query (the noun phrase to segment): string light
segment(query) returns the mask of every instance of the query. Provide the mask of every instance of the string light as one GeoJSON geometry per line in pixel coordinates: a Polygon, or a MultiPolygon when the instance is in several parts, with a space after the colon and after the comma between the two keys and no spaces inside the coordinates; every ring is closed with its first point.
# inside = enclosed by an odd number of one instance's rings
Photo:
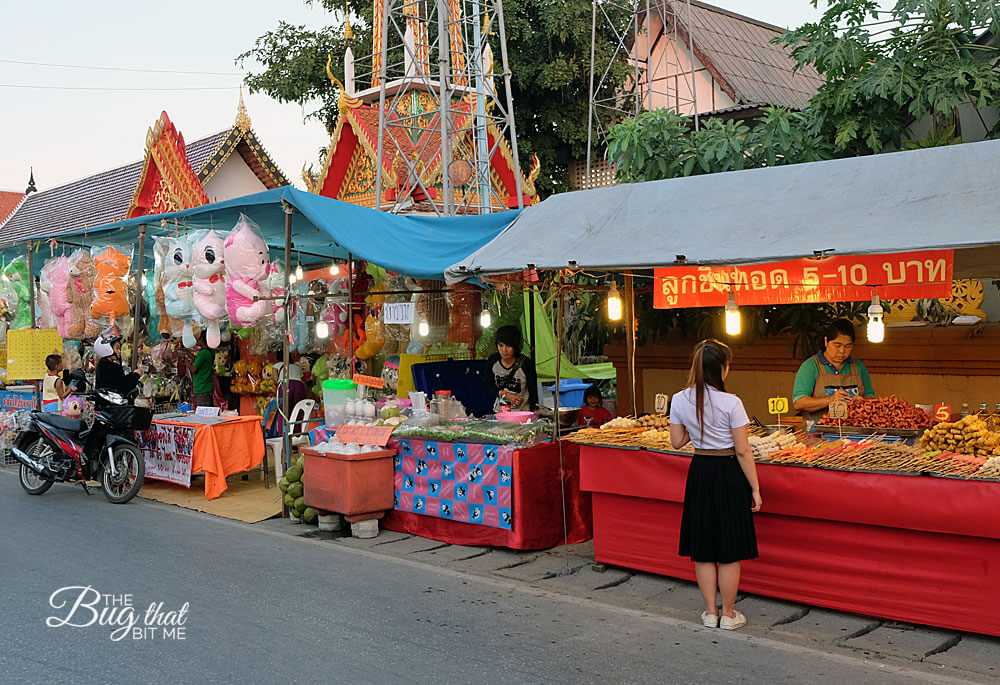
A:
{"type": "Polygon", "coordinates": [[[616,282],[612,281],[611,288],[607,297],[607,309],[608,319],[612,321],[620,321],[622,318],[622,300],[618,291],[616,282]]]}
{"type": "Polygon", "coordinates": [[[304,274],[303,270],[301,266],[301,253],[299,253],[295,273],[296,282],[304,279],[304,274]]]}
{"type": "Polygon", "coordinates": [[[421,320],[418,325],[418,333],[420,337],[426,338],[429,334],[430,331],[428,322],[425,320],[421,320]]]}
{"type": "Polygon", "coordinates": [[[868,309],[867,338],[870,343],[880,343],[884,341],[885,331],[884,318],[884,311],[881,305],[879,296],[875,293],[872,298],[872,302],[868,309]]]}
{"type": "Polygon", "coordinates": [[[491,315],[488,309],[484,308],[481,313],[479,321],[481,328],[486,329],[490,327],[491,323],[491,315]]]}
{"type": "Polygon", "coordinates": [[[741,331],[741,318],[738,306],[735,301],[734,293],[730,290],[728,302],[725,306],[725,330],[727,335],[734,336],[739,335],[741,331]]]}
{"type": "Polygon", "coordinates": [[[316,324],[315,331],[317,338],[322,339],[328,338],[329,334],[329,327],[327,321],[320,319],[316,324]]]}

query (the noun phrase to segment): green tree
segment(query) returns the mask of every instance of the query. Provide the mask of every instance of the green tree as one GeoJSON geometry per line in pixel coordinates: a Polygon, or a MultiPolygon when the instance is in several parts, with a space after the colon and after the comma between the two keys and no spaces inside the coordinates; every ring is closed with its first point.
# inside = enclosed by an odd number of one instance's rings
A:
{"type": "MultiPolygon", "coordinates": [[[[591,0],[506,0],[503,4],[511,69],[515,117],[522,168],[528,168],[532,155],[537,153],[543,167],[535,186],[542,196],[568,189],[568,162],[586,153],[590,63],[591,0]]],[[[342,57],[349,43],[343,40],[345,3],[337,0],[304,0],[310,4],[319,4],[331,13],[331,25],[317,32],[280,21],[277,28],[259,37],[252,48],[237,57],[237,64],[250,71],[245,81],[251,92],[262,92],[282,102],[320,103],[308,116],[320,119],[331,133],[336,125],[338,93],[325,77],[326,55],[333,55],[332,73],[343,79],[342,57]]],[[[347,0],[355,40],[350,44],[358,58],[371,49],[372,1],[347,0]]],[[[604,66],[612,59],[614,44],[610,29],[600,29],[595,62],[604,66]]],[[[622,58],[613,66],[607,87],[612,90],[621,86],[632,70],[622,58]]],[[[628,21],[624,9],[618,19],[628,21]]],[[[496,60],[501,52],[494,46],[496,60]]]]}
{"type": "Polygon", "coordinates": [[[899,0],[889,11],[880,11],[876,0],[828,0],[826,13],[816,22],[808,23],[775,39],[792,48],[792,56],[800,66],[811,63],[826,80],[809,104],[824,135],[844,154],[878,153],[889,143],[897,149],[911,136],[910,124],[930,116],[931,132],[921,146],[961,140],[957,108],[966,103],[978,108],[996,105],[1000,94],[1000,77],[996,64],[997,50],[979,37],[1000,24],[1000,4],[994,0],[899,0]]]}

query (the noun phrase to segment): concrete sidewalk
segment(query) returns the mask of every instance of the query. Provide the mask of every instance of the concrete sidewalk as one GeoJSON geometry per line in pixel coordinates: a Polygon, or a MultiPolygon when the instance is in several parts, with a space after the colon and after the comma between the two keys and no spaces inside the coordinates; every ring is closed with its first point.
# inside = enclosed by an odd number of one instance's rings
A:
{"type": "MultiPolygon", "coordinates": [[[[341,532],[325,532],[284,519],[274,519],[253,525],[289,535],[318,539],[376,554],[449,569],[454,572],[513,581],[563,595],[698,623],[703,601],[695,583],[594,563],[592,542],[541,551],[520,552],[497,548],[451,545],[412,535],[383,531],[373,539],[358,539],[341,532]]],[[[903,623],[829,610],[754,595],[740,594],[736,607],[748,617],[748,624],[741,632],[793,645],[918,669],[934,676],[946,676],[976,682],[1000,682],[1000,639],[996,638],[903,623]]]]}

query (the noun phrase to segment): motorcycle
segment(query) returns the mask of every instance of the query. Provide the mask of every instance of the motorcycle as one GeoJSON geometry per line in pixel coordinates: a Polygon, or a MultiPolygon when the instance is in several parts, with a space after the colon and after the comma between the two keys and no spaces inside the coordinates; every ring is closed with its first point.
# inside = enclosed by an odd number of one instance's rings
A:
{"type": "Polygon", "coordinates": [[[33,412],[25,429],[17,439],[13,454],[20,463],[19,479],[22,487],[29,495],[42,495],[56,482],[80,482],[87,495],[91,494],[86,481],[99,481],[105,497],[114,504],[126,503],[135,497],[142,485],[146,467],[142,453],[132,438],[132,431],[148,429],[153,413],[147,408],[133,406],[117,393],[103,390],[84,395],[94,402],[94,421],[89,427],[84,420],[43,412],[33,412]]]}

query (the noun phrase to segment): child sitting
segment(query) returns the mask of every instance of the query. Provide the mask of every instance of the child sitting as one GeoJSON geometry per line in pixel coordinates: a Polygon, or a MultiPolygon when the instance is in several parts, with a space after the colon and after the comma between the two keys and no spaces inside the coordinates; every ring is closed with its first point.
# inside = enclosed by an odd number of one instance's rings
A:
{"type": "Polygon", "coordinates": [[[613,418],[610,412],[602,406],[602,396],[600,391],[595,385],[591,385],[584,393],[584,406],[582,406],[578,414],[577,423],[592,428],[599,428],[605,423],[613,418]]]}

